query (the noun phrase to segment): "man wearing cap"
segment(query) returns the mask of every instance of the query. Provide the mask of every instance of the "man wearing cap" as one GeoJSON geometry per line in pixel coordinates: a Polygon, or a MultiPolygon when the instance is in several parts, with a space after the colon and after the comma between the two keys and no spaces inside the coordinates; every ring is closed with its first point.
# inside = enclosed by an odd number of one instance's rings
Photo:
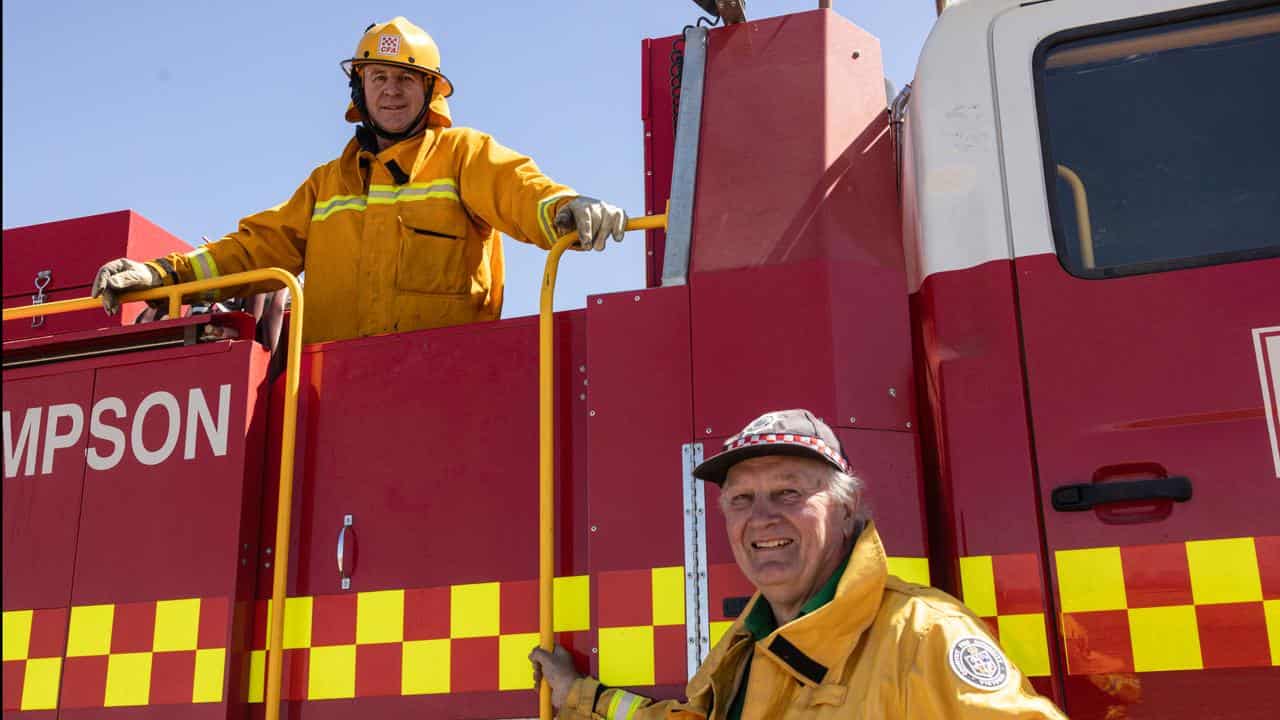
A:
{"type": "MultiPolygon", "coordinates": [[[[453,127],[447,100],[454,88],[441,69],[439,49],[427,32],[402,17],[367,27],[353,56],[341,63],[349,78],[351,101],[345,120],[361,123],[340,157],[317,168],[287,202],[240,220],[238,230],[193,251],[143,263],[121,257],[102,266],[91,290],[114,313],[121,293],[274,266],[307,276],[305,342],[331,340],[497,319],[503,302],[504,266],[500,232],[547,249],[568,229],[579,231],[578,249],[603,249],[609,236],[621,241],[627,219],[622,210],[599,200],[583,196],[543,175],[532,161],[475,129],[453,127]]],[[[221,296],[247,295],[273,288],[270,283],[222,289],[221,296]]]]}
{"type": "Polygon", "coordinates": [[[827,425],[806,410],[786,410],[764,414],[726,442],[723,451],[694,469],[694,476],[721,486],[720,501],[736,563],[758,591],[688,684],[686,701],[655,701],[578,675],[566,650],[532,651],[535,678],[546,678],[561,719],[651,720],[665,718],[746,720],[788,718],[1065,718],[1050,701],[1037,695],[1025,677],[1007,660],[982,621],[955,599],[935,589],[911,584],[888,575],[884,548],[863,502],[861,482],[853,475],[836,436],[827,425]]]}

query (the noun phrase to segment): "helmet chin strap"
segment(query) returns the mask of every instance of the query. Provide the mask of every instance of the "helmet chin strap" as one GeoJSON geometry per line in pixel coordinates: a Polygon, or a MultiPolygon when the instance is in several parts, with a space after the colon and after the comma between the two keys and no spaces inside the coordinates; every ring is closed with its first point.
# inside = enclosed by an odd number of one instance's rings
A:
{"type": "Polygon", "coordinates": [[[360,73],[352,67],[349,84],[351,91],[351,99],[362,119],[362,126],[382,138],[393,142],[397,142],[417,134],[420,130],[419,126],[428,114],[436,83],[435,75],[429,75],[430,81],[427,87],[423,106],[417,115],[404,131],[392,132],[381,127],[375,123],[369,114],[360,73]]]}

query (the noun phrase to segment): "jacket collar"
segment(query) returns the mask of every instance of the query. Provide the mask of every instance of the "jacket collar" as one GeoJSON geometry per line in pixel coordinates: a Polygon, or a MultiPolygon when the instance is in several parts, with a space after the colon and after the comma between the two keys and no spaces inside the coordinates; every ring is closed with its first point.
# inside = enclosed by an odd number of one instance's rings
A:
{"type": "MultiPolygon", "coordinates": [[[[850,554],[831,601],[803,615],[775,630],[759,641],[759,650],[770,656],[800,681],[808,685],[821,685],[831,673],[840,671],[874,618],[880,606],[887,578],[887,562],[883,546],[873,523],[868,522],[860,534],[850,554]]],[[[742,615],[743,623],[763,600],[758,591],[742,615]]],[[[740,623],[735,630],[746,639],[752,637],[740,623]]]]}
{"type": "Polygon", "coordinates": [[[427,128],[420,134],[401,141],[378,153],[366,146],[358,133],[348,142],[343,151],[339,165],[349,192],[356,194],[364,192],[364,176],[363,169],[373,160],[383,161],[394,160],[409,168],[410,177],[416,177],[435,145],[440,135],[440,128],[432,126],[427,128]]]}

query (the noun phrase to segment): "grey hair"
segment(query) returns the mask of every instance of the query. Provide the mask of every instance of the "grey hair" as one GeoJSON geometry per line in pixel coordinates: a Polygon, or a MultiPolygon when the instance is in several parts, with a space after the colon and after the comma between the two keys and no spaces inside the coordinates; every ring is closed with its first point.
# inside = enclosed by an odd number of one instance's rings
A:
{"type": "Polygon", "coordinates": [[[864,495],[864,484],[861,479],[853,475],[833,468],[826,485],[826,489],[836,501],[854,509],[855,518],[858,523],[862,524],[869,520],[871,514],[864,495]]]}

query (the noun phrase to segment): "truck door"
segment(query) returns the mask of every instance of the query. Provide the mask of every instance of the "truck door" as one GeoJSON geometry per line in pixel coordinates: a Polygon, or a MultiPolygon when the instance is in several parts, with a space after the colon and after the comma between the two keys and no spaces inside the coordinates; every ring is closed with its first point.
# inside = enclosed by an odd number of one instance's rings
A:
{"type": "Polygon", "coordinates": [[[1280,137],[1276,132],[1280,95],[1258,82],[1280,65],[1280,9],[1257,3],[1223,3],[1188,9],[1187,3],[1126,1],[1024,3],[996,19],[991,34],[1027,391],[1049,571],[1054,587],[1067,710],[1074,717],[1272,717],[1280,670],[1280,451],[1277,447],[1277,385],[1280,381],[1280,137]]]}

